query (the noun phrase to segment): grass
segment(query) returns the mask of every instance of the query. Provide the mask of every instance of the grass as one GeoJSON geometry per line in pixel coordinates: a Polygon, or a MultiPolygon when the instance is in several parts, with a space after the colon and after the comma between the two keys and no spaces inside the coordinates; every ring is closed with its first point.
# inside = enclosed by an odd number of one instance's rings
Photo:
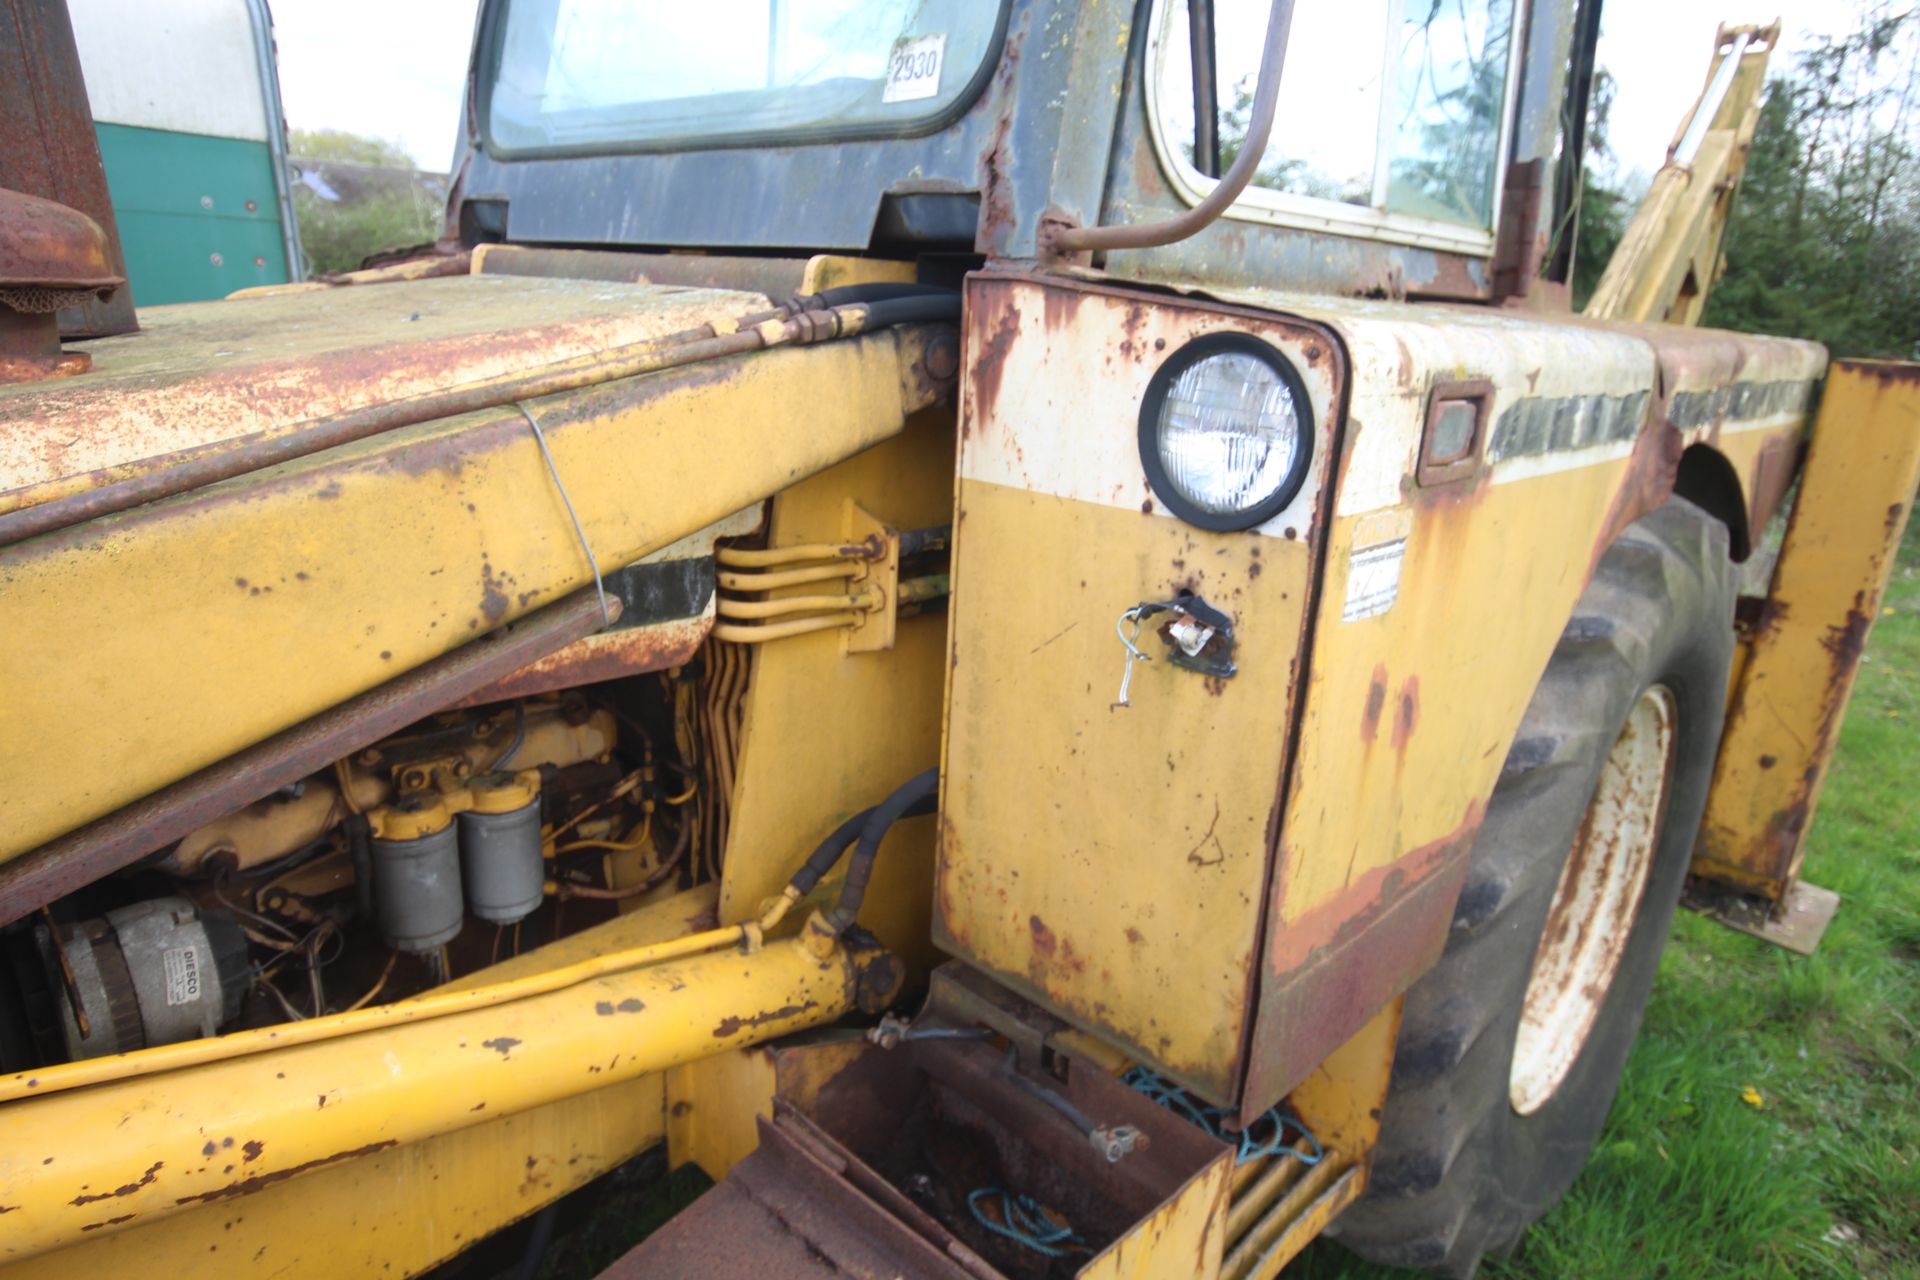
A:
{"type": "MultiPolygon", "coordinates": [[[[1733,1277],[1920,1277],[1920,881],[1920,526],[1912,523],[1868,648],[1810,838],[1805,877],[1842,895],[1840,910],[1815,956],[1800,958],[1683,911],[1665,953],[1643,1029],[1593,1160],[1560,1207],[1529,1232],[1512,1258],[1482,1267],[1495,1280],[1733,1277]]],[[[1362,1264],[1330,1242],[1320,1242],[1292,1269],[1312,1280],[1395,1280],[1413,1274],[1362,1264]]]]}

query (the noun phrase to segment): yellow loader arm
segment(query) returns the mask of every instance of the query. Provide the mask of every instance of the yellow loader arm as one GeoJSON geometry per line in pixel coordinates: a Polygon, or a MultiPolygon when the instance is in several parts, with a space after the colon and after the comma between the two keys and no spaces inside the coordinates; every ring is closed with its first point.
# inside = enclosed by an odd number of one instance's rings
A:
{"type": "Polygon", "coordinates": [[[1778,22],[1767,26],[1719,27],[1705,87],[1677,131],[1667,157],[1610,260],[1584,315],[1600,319],[1697,325],[1719,267],[1721,245],[1757,123],[1768,62],[1780,32],[1778,22]]]}

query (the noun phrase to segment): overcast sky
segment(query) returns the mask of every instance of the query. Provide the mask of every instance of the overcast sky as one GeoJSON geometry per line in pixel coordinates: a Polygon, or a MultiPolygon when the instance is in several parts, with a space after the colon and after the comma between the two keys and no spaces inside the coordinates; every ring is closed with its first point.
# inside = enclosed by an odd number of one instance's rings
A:
{"type": "MultiPolygon", "coordinates": [[[[452,154],[477,0],[273,0],[284,108],[294,128],[332,128],[387,138],[403,147],[424,169],[445,170],[452,154]]],[[[1678,120],[1700,90],[1717,22],[1783,20],[1783,40],[1772,67],[1785,72],[1812,32],[1837,33],[1851,23],[1861,0],[1763,0],[1766,8],[1756,11],[1753,0],[1608,0],[1599,62],[1615,75],[1620,88],[1612,122],[1612,142],[1622,171],[1658,169],[1678,120]]]]}

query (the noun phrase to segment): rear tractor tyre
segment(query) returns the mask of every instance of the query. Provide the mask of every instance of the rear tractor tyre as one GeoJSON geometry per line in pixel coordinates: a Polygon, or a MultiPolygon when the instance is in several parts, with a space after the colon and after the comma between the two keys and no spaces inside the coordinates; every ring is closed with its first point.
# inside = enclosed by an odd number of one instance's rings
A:
{"type": "Polygon", "coordinates": [[[1717,750],[1731,653],[1734,586],[1724,526],[1691,503],[1676,498],[1630,527],[1603,556],[1532,698],[1484,817],[1443,958],[1408,993],[1367,1194],[1332,1225],[1343,1245],[1376,1262],[1471,1277],[1484,1253],[1505,1251],[1561,1198],[1582,1168],[1605,1118],[1644,1011],[1692,852],[1717,750]]]}

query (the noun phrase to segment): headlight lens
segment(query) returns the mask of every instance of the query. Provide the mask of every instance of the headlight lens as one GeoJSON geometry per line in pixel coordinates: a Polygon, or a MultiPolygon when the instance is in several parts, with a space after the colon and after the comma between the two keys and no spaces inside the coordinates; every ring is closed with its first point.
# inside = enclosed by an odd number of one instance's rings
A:
{"type": "Polygon", "coordinates": [[[1310,446],[1306,395],[1290,365],[1273,349],[1245,335],[1214,335],[1196,340],[1170,358],[1151,382],[1141,418],[1141,455],[1156,495],[1177,515],[1200,527],[1224,530],[1246,529],[1273,517],[1289,503],[1305,477],[1310,446]]]}

